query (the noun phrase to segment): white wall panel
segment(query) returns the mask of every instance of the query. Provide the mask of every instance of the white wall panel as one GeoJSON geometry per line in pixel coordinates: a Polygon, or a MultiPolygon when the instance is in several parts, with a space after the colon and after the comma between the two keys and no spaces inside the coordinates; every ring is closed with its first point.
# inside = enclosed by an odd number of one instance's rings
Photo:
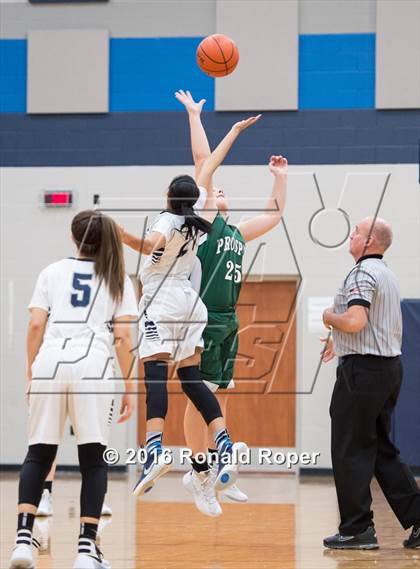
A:
{"type": "Polygon", "coordinates": [[[102,113],[108,111],[109,93],[109,39],[107,30],[33,30],[28,32],[28,56],[27,113],[102,113]]]}
{"type": "MultiPolygon", "coordinates": [[[[69,229],[72,216],[81,209],[92,207],[93,194],[100,193],[103,207],[144,207],[145,212],[133,214],[116,214],[115,218],[130,230],[140,232],[146,215],[153,216],[163,207],[165,190],[170,179],[181,172],[194,173],[191,167],[158,166],[154,167],[40,168],[7,168],[0,171],[1,193],[1,262],[2,274],[1,315],[1,345],[0,420],[0,463],[19,463],[23,458],[26,446],[26,407],[23,394],[25,375],[25,337],[27,321],[27,305],[38,273],[46,265],[60,258],[74,254],[69,229]],[[74,209],[62,211],[41,210],[38,205],[38,193],[43,189],[75,189],[78,194],[78,203],[74,209]]],[[[308,296],[331,296],[354,261],[347,252],[347,243],[338,249],[326,249],[315,244],[309,237],[308,225],[311,215],[321,206],[311,174],[316,171],[326,208],[336,209],[341,194],[340,206],[348,212],[352,224],[375,211],[387,172],[391,172],[392,176],[380,213],[393,224],[395,240],[385,258],[397,275],[403,297],[419,297],[420,246],[418,170],[416,165],[291,166],[285,218],[290,237],[304,278],[299,296],[297,317],[298,389],[306,393],[310,388],[318,362],[320,348],[319,335],[308,331],[307,318],[308,296]]],[[[335,376],[335,364],[323,365],[313,393],[297,396],[298,414],[297,438],[301,451],[321,453],[319,467],[330,467],[330,423],[328,407],[335,376]]],[[[218,171],[216,183],[226,191],[232,208],[264,207],[272,187],[272,178],[265,166],[224,166],[218,171]]],[[[283,230],[280,226],[263,238],[248,245],[245,262],[247,268],[260,242],[265,242],[264,253],[257,261],[253,273],[275,275],[296,274],[296,268],[283,230]]],[[[113,443],[120,449],[136,445],[135,420],[127,426],[115,426],[113,443]]],[[[60,463],[75,463],[74,439],[67,439],[62,450],[60,463]]],[[[133,252],[126,250],[127,271],[135,271],[137,258],[133,252]]],[[[249,214],[236,212],[232,216],[232,223],[249,214]]]]}
{"type": "Polygon", "coordinates": [[[376,108],[382,109],[393,108],[420,108],[420,2],[416,0],[382,0],[377,3],[376,61],[376,108]]]}
{"type": "Polygon", "coordinates": [[[30,5],[27,0],[12,2],[0,0],[0,38],[25,38],[29,29],[90,29],[97,28],[108,29],[112,37],[178,37],[205,36],[215,32],[215,0],[110,0],[106,3],[39,5],[30,5]]]}
{"type": "Polygon", "coordinates": [[[376,0],[299,0],[299,32],[302,34],[318,34],[375,33],[375,16],[376,0]]]}
{"type": "Polygon", "coordinates": [[[296,110],[298,102],[298,0],[249,0],[245,2],[238,2],[234,0],[218,0],[216,4],[216,23],[217,33],[222,33],[229,36],[237,43],[240,54],[240,62],[231,76],[216,79],[216,110],[296,110]]]}

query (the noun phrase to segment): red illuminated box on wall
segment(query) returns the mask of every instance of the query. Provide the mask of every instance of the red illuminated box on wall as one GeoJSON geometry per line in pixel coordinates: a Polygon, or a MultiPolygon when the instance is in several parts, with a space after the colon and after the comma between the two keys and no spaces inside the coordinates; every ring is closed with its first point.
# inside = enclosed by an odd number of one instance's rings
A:
{"type": "Polygon", "coordinates": [[[44,206],[49,207],[71,207],[73,204],[73,191],[43,191],[43,200],[42,202],[44,206]]]}

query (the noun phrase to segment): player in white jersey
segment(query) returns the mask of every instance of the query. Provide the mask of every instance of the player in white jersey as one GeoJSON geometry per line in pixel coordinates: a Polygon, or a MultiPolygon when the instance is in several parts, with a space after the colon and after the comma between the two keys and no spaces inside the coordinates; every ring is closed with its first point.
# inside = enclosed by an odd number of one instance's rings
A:
{"type": "Polygon", "coordinates": [[[29,418],[29,448],[20,473],[17,537],[11,560],[11,568],[35,568],[32,552],[32,530],[45,479],[55,458],[67,416],[69,416],[77,441],[80,469],[82,477],[79,545],[74,569],[109,569],[109,565],[104,559],[96,544],[96,534],[107,483],[107,465],[103,457],[108,441],[116,391],[116,382],[113,371],[111,346],[114,342],[125,388],[122,398],[119,422],[127,420],[132,413],[134,401],[131,392],[134,362],[131,334],[137,315],[137,304],[131,281],[125,273],[122,246],[117,226],[113,220],[95,211],[82,211],[72,221],[72,236],[78,250],[77,256],[61,260],[46,267],[40,274],[29,306],[30,316],[27,339],[27,358],[29,418]]]}
{"type": "MultiPolygon", "coordinates": [[[[157,479],[170,469],[170,463],[162,449],[162,438],[168,403],[167,386],[168,360],[177,361],[177,372],[184,392],[199,411],[212,432],[221,457],[221,467],[215,484],[220,489],[235,483],[239,463],[231,457],[247,447],[242,442],[232,446],[217,399],[204,384],[199,373],[200,353],[203,347],[202,334],[207,322],[207,311],[197,292],[192,287],[189,278],[195,258],[200,236],[211,229],[209,222],[197,215],[197,210],[203,206],[205,216],[205,190],[200,188],[200,178],[197,184],[192,177],[184,175],[174,178],[170,184],[167,195],[167,209],[155,219],[145,239],[140,239],[123,231],[123,242],[148,256],[141,273],[143,294],[140,305],[140,357],[144,364],[147,399],[147,423],[146,427],[147,459],[140,478],[134,489],[134,494],[139,496],[150,490],[157,479]]],[[[209,179],[222,162],[238,134],[256,121],[256,116],[236,124],[211,155],[203,168],[203,174],[209,179]]],[[[202,507],[209,510],[210,515],[220,515],[220,507],[214,498],[202,507]]]]}

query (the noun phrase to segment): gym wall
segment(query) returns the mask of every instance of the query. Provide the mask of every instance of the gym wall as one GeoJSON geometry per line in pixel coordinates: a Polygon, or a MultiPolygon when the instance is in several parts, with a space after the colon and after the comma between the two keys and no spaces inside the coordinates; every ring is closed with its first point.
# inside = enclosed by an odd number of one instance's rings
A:
{"type": "MultiPolygon", "coordinates": [[[[195,96],[207,98],[204,122],[213,147],[235,120],[259,109],[254,89],[269,90],[284,58],[290,66],[288,47],[280,43],[271,57],[255,57],[259,81],[253,83],[252,66],[249,73],[247,102],[223,92],[225,81],[236,81],[235,77],[215,81],[201,73],[195,65],[195,48],[206,34],[224,32],[222,15],[230,12],[232,3],[210,1],[120,2],[86,5],[31,5],[24,1],[0,2],[0,180],[2,207],[2,254],[1,331],[2,345],[0,463],[17,464],[22,460],[26,444],[25,402],[23,398],[26,309],[38,271],[49,262],[73,253],[68,235],[70,219],[78,209],[91,207],[94,193],[114,204],[120,196],[160,206],[169,179],[180,172],[192,172],[187,119],[172,93],[179,88],[190,89],[195,96]],[[87,108],[69,114],[27,113],[28,34],[31,30],[106,30],[109,36],[108,112],[92,114],[87,108]],[[57,212],[42,210],[37,202],[43,189],[73,189],[78,196],[74,209],[57,212]]],[[[281,84],[274,85],[279,99],[269,100],[262,121],[240,139],[217,176],[217,183],[227,191],[234,208],[249,207],[250,200],[259,209],[268,197],[272,182],[266,166],[269,155],[276,151],[289,157],[291,175],[285,220],[303,279],[298,305],[298,388],[305,393],[297,398],[297,445],[302,451],[322,453],[317,467],[330,468],[328,407],[335,374],[334,364],[323,366],[310,395],[320,350],[319,335],[308,330],[308,298],[332,295],[352,263],[345,246],[329,249],[316,244],[309,236],[308,225],[314,212],[322,208],[312,173],[316,173],[326,210],[312,227],[320,239],[338,243],[345,232],[342,216],[335,210],[340,204],[353,224],[362,217],[374,214],[388,172],[392,175],[379,213],[393,224],[396,239],[387,257],[400,282],[403,298],[419,298],[420,254],[419,235],[418,146],[420,135],[420,114],[416,107],[416,76],[399,80],[398,89],[388,89],[386,75],[396,56],[383,46],[395,41],[379,2],[372,0],[293,0],[286,2],[295,36],[286,40],[296,48],[291,55],[295,73],[288,73],[287,98],[281,84]]],[[[281,226],[270,235],[252,272],[296,276],[297,268],[281,226]]],[[[113,444],[121,449],[136,444],[134,421],[132,426],[115,428],[113,444]]],[[[61,464],[76,463],[72,441],[67,437],[61,452],[61,464]]],[[[258,38],[264,37],[264,19],[270,19],[270,2],[263,2],[265,12],[258,12],[258,38]]],[[[388,5],[399,4],[393,15],[403,26],[407,15],[399,1],[389,0],[388,5]]],[[[254,52],[258,45],[253,36],[251,45],[239,44],[240,53],[254,52]]],[[[410,49],[412,69],[419,69],[418,50],[410,49]]],[[[418,30],[412,30],[406,45],[418,46],[418,30]]],[[[126,254],[130,272],[136,269],[135,255],[126,254]]],[[[248,262],[256,250],[257,243],[248,247],[248,262]]],[[[131,218],[120,218],[128,226],[138,227],[131,218]]],[[[242,24],[252,30],[251,14],[242,24]]],[[[239,87],[248,79],[238,75],[239,87]]],[[[275,11],[280,20],[287,12],[275,11]]]]}

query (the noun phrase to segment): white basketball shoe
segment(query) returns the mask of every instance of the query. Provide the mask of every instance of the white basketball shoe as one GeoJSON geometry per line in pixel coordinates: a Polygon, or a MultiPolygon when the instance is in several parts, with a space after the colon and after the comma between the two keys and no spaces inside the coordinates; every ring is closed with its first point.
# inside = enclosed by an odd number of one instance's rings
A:
{"type": "Polygon", "coordinates": [[[233,444],[227,444],[225,448],[219,454],[218,472],[215,483],[215,491],[223,491],[235,484],[238,474],[240,463],[240,455],[247,452],[248,448],[246,444],[242,442],[238,442],[233,444]]]}
{"type": "Polygon", "coordinates": [[[112,511],[111,507],[104,502],[102,507],[101,516],[112,516],[112,511]]]}
{"type": "Polygon", "coordinates": [[[32,532],[27,529],[20,529],[17,533],[15,546],[12,552],[9,568],[12,569],[35,569],[35,563],[33,555],[33,546],[39,547],[39,543],[32,538],[32,532]]]}
{"type": "Polygon", "coordinates": [[[111,569],[109,562],[105,560],[103,555],[99,548],[94,541],[87,538],[80,537],[78,547],[78,555],[73,565],[73,569],[111,569]]]}
{"type": "Polygon", "coordinates": [[[44,517],[53,515],[53,504],[52,495],[47,488],[42,492],[42,496],[36,513],[36,516],[44,517]]]}
{"type": "Polygon", "coordinates": [[[216,477],[216,473],[211,470],[199,473],[192,470],[183,475],[183,486],[193,495],[196,506],[200,512],[207,516],[216,517],[222,515],[222,509],[217,500],[214,486],[216,477]]]}

